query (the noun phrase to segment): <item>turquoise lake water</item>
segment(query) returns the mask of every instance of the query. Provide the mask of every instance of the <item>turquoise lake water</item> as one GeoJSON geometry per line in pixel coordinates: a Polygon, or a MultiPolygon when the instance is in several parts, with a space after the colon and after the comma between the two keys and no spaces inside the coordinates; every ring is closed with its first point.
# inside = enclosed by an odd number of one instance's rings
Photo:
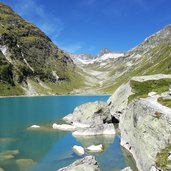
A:
{"type": "Polygon", "coordinates": [[[117,171],[133,163],[131,159],[125,151],[120,146],[120,141],[119,136],[112,137],[112,136],[105,137],[101,136],[85,138],[74,138],[70,132],[54,131],[51,127],[52,123],[57,122],[61,122],[62,117],[72,112],[75,107],[86,102],[93,102],[97,100],[107,101],[108,96],[58,96],[54,97],[30,97],[2,98],[0,100],[0,168],[2,168],[6,171],[22,171],[26,170],[31,171],[55,171],[62,167],[66,166],[80,158],[72,152],[73,145],[81,145],[85,147],[94,144],[103,144],[105,148],[104,152],[95,155],[102,171],[117,171]],[[44,127],[38,131],[34,130],[28,130],[27,128],[34,124],[40,125],[44,127]]]}

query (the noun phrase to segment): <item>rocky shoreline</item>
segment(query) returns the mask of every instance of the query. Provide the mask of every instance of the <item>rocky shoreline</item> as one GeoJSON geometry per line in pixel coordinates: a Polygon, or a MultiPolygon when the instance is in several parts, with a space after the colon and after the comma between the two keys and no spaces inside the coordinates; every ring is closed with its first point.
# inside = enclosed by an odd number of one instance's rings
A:
{"type": "Polygon", "coordinates": [[[159,93],[153,92],[148,91],[146,95],[142,98],[136,98],[130,102],[130,96],[135,94],[134,89],[131,84],[131,81],[141,82],[139,83],[156,80],[170,79],[170,75],[158,74],[160,75],[145,76],[132,78],[129,82],[120,86],[109,99],[107,103],[97,102],[85,104],[81,106],[76,108],[73,113],[65,117],[64,120],[71,124],[75,122],[83,124],[88,124],[91,126],[87,128],[80,128],[79,130],[75,131],[75,135],[81,136],[85,136],[87,134],[91,135],[95,135],[99,133],[99,131],[104,132],[106,126],[107,124],[107,129],[111,134],[115,132],[116,134],[116,129],[112,132],[109,127],[114,124],[119,122],[119,131],[121,135],[121,142],[120,144],[132,154],[136,162],[137,167],[139,171],[158,171],[162,169],[156,165],[156,157],[160,150],[164,148],[171,143],[171,108],[165,106],[159,103],[158,100],[160,97],[165,98],[170,98],[170,88],[168,91],[159,93]]]}
{"type": "MultiPolygon", "coordinates": [[[[165,99],[171,99],[171,95],[170,82],[167,80],[170,79],[170,75],[161,75],[150,76],[144,77],[146,76],[132,78],[129,82],[120,86],[109,99],[107,103],[98,101],[90,103],[83,104],[75,108],[72,114],[69,114],[62,119],[66,122],[61,125],[54,123],[51,128],[64,131],[71,131],[73,136],[79,139],[84,138],[90,136],[94,137],[98,135],[108,136],[114,136],[119,132],[121,136],[121,140],[120,145],[122,146],[132,154],[134,159],[135,159],[136,165],[139,171],[158,171],[162,169],[157,165],[156,158],[160,151],[168,146],[171,142],[171,108],[159,103],[158,99],[162,98],[165,99]],[[150,84],[147,82],[149,81],[159,81],[154,83],[158,92],[153,92],[148,86],[148,90],[143,94],[139,95],[136,94],[138,90],[133,84],[135,81],[136,86],[141,83],[145,82],[144,89],[150,84]],[[119,129],[115,129],[117,123],[119,125],[119,129]],[[164,89],[162,85],[164,81],[164,89]],[[158,83],[161,87],[157,87],[158,83]]],[[[81,147],[76,147],[75,150],[78,155],[84,156],[86,150],[90,147],[92,151],[97,148],[100,152],[103,148],[103,144],[89,144],[85,149],[81,147]]],[[[38,129],[38,125],[33,125],[32,129],[33,128],[38,129]]],[[[130,170],[132,168],[126,168],[126,170],[130,170]]],[[[151,85],[154,82],[150,82],[151,85]]],[[[167,167],[171,167],[168,164],[167,167]]],[[[165,155],[169,155],[170,153],[165,155]]]]}

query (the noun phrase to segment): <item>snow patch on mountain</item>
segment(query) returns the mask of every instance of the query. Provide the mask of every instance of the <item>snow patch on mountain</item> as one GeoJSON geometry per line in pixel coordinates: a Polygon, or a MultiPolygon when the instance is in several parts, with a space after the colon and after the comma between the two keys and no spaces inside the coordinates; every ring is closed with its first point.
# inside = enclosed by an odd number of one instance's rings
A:
{"type": "Polygon", "coordinates": [[[84,56],[84,54],[78,55],[70,55],[70,56],[76,64],[89,65],[89,64],[100,63],[101,66],[103,66],[105,65],[108,60],[116,59],[120,57],[123,57],[124,55],[124,53],[111,52],[107,52],[109,53],[106,53],[100,56],[101,55],[97,55],[97,57],[89,56],[85,54],[84,56]],[[105,63],[104,65],[103,65],[104,61],[105,63]]]}

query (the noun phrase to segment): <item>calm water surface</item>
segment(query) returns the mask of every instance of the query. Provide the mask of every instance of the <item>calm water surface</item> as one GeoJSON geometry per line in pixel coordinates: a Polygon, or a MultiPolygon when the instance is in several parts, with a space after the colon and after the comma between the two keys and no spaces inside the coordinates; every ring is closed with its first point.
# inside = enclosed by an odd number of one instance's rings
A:
{"type": "Polygon", "coordinates": [[[86,102],[93,102],[97,100],[107,101],[108,96],[59,96],[55,97],[34,97],[26,98],[28,97],[5,98],[0,99],[0,167],[7,171],[22,171],[26,170],[31,171],[55,171],[60,168],[66,166],[80,158],[72,152],[72,145],[81,145],[85,147],[90,146],[88,145],[103,143],[105,147],[105,151],[99,154],[95,154],[100,165],[101,171],[117,171],[127,166],[131,162],[128,158],[126,153],[121,148],[119,144],[120,140],[118,136],[113,137],[111,136],[106,137],[100,136],[88,138],[75,138],[68,132],[53,131],[51,128],[52,123],[57,122],[61,122],[62,117],[72,112],[75,107],[86,102]],[[26,129],[33,124],[43,125],[43,129],[38,131],[26,129]]]}

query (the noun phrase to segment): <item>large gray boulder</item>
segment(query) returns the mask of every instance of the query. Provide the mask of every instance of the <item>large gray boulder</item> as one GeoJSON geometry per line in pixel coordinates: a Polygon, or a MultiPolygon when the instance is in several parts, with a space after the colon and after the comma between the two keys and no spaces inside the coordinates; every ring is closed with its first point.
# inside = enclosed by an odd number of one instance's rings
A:
{"type": "Polygon", "coordinates": [[[94,156],[86,156],[85,158],[75,161],[75,162],[68,166],[60,169],[57,171],[100,171],[99,166],[94,156]]]}
{"type": "Polygon", "coordinates": [[[157,96],[155,97],[150,97],[143,99],[137,100],[128,105],[127,109],[120,118],[120,122],[119,126],[121,133],[121,145],[131,152],[136,162],[137,166],[140,171],[158,170],[156,166],[156,157],[157,153],[168,145],[168,143],[171,143],[171,109],[162,105],[157,102],[157,96]]]}
{"type": "Polygon", "coordinates": [[[122,115],[122,112],[123,114],[127,106],[128,102],[128,97],[133,93],[131,92],[132,88],[131,89],[130,84],[128,81],[128,83],[121,85],[108,100],[107,102],[108,104],[108,110],[109,110],[111,115],[113,116],[118,120],[120,119],[120,115],[122,115]]]}
{"type": "Polygon", "coordinates": [[[109,110],[106,102],[99,101],[95,101],[97,102],[87,103],[83,104],[75,108],[74,112],[73,113],[68,115],[63,118],[64,121],[70,124],[76,128],[76,131],[72,134],[75,136],[85,136],[104,135],[114,135],[115,133],[115,129],[113,124],[113,120],[109,110]]]}
{"type": "Polygon", "coordinates": [[[102,124],[103,122],[111,119],[111,116],[109,112],[106,108],[107,103],[105,102],[99,101],[95,101],[97,102],[87,103],[83,104],[75,108],[73,113],[68,115],[63,118],[67,123],[78,123],[90,125],[95,124],[102,124]]]}

